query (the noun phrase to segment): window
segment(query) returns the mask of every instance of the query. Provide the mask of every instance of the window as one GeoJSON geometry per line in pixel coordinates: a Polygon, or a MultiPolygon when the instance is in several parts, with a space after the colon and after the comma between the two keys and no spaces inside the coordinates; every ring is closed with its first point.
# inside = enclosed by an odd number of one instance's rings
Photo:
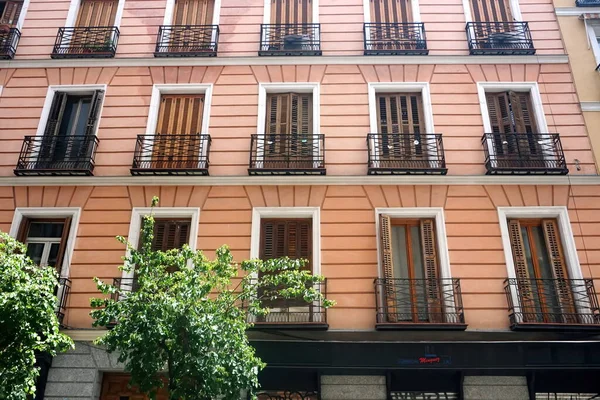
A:
{"type": "Polygon", "coordinates": [[[154,233],[151,249],[155,251],[159,250],[164,251],[180,248],[185,244],[189,243],[191,220],[189,219],[169,219],[155,218],[154,233]]]}
{"type": "Polygon", "coordinates": [[[421,93],[414,93],[390,94],[386,93],[377,95],[377,110],[378,132],[382,134],[379,148],[381,151],[381,157],[397,156],[395,157],[409,156],[424,156],[424,150],[421,133],[425,133],[421,93]]]}
{"type": "Polygon", "coordinates": [[[376,23],[405,23],[414,22],[412,0],[370,0],[370,12],[371,22],[376,23]]]}
{"type": "Polygon", "coordinates": [[[19,21],[24,2],[23,0],[13,0],[9,1],[0,1],[0,26],[5,24],[11,27],[16,27],[19,21]]]}
{"type": "Polygon", "coordinates": [[[305,24],[313,22],[313,0],[270,0],[270,24],[305,24]]]}
{"type": "Polygon", "coordinates": [[[214,0],[175,0],[175,6],[174,8],[172,25],[213,25],[213,15],[215,7],[214,0]]]}
{"type": "Polygon", "coordinates": [[[476,22],[511,22],[514,20],[511,9],[510,0],[469,0],[471,12],[472,12],[472,20],[476,22]]]}
{"type": "Polygon", "coordinates": [[[118,0],[81,0],[81,2],[77,19],[75,26],[78,27],[108,27],[115,26],[115,22],[119,3],[118,0]]]}
{"type": "Polygon", "coordinates": [[[71,224],[71,217],[58,219],[30,218],[24,217],[21,222],[21,225],[17,239],[27,245],[27,254],[37,265],[54,267],[59,275],[61,274],[64,257],[71,224]]]}
{"type": "MultiPolygon", "coordinates": [[[[588,14],[584,14],[585,22],[586,27],[588,36],[589,44],[591,48],[595,58],[597,67],[600,65],[600,20],[596,19],[592,19],[588,18],[588,14]]],[[[592,14],[590,15],[596,16],[596,14],[592,14]]]]}
{"type": "Polygon", "coordinates": [[[522,92],[509,91],[497,93],[487,93],[486,97],[491,126],[494,133],[538,133],[534,116],[534,112],[529,92],[522,92]]]}

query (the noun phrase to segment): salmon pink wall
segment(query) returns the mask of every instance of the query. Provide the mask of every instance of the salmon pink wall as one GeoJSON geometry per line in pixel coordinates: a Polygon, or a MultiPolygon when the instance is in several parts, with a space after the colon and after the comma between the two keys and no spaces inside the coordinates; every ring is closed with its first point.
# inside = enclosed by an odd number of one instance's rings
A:
{"type": "Polygon", "coordinates": [[[469,65],[309,65],[287,66],[136,67],[8,69],[0,70],[0,82],[4,87],[0,100],[0,176],[11,176],[25,135],[35,135],[49,85],[90,84],[100,83],[108,86],[98,133],[100,143],[97,154],[95,176],[129,175],[136,135],[145,133],[153,83],[214,83],[209,131],[212,137],[210,174],[215,175],[246,175],[251,134],[256,133],[258,105],[258,82],[321,82],[321,133],[325,134],[327,173],[331,175],[365,175],[367,170],[366,136],[369,131],[367,82],[430,82],[435,131],[443,135],[449,174],[485,174],[482,144],[483,124],[476,82],[538,82],[549,131],[560,133],[570,173],[595,174],[594,160],[568,64],[469,65]],[[581,171],[576,171],[574,159],[579,159],[581,171]]]}
{"type": "Polygon", "coordinates": [[[496,208],[504,206],[567,206],[584,278],[595,278],[597,287],[600,274],[600,186],[437,186],[421,185],[374,186],[234,186],[230,187],[182,186],[143,187],[139,186],[105,187],[0,187],[0,230],[9,231],[15,207],[82,207],[82,212],[70,272],[72,287],[65,323],[74,328],[90,328],[89,297],[99,295],[91,279],[94,275],[107,280],[121,276],[117,268],[126,249],[113,236],[128,234],[132,207],[146,207],[154,195],[160,196],[162,207],[197,207],[201,209],[197,243],[210,257],[214,256],[214,249],[223,244],[230,245],[237,261],[249,257],[251,229],[252,207],[311,206],[321,207],[322,274],[328,278],[328,297],[337,301],[337,306],[329,311],[328,317],[331,329],[374,329],[375,311],[373,281],[378,275],[374,208],[382,207],[444,207],[452,276],[461,279],[466,320],[470,329],[508,329],[508,315],[503,283],[507,275],[496,208]]]}
{"type": "MultiPolygon", "coordinates": [[[[364,19],[363,0],[320,0],[319,14],[322,31],[322,47],[324,55],[361,55],[363,48],[363,25],[364,19]]],[[[259,47],[260,25],[263,21],[264,0],[222,0],[220,19],[220,31],[219,56],[256,56],[259,47]]],[[[425,24],[429,48],[432,55],[467,55],[468,51],[465,29],[465,18],[462,0],[420,0],[421,19],[425,24]]],[[[121,33],[116,57],[152,57],[158,28],[163,22],[166,0],[126,0],[120,29],[121,33]]],[[[70,0],[32,0],[25,20],[22,37],[17,52],[17,59],[36,58],[49,58],[58,28],[65,26],[70,0]]],[[[551,0],[520,0],[520,6],[524,21],[529,21],[535,46],[539,54],[564,54],[558,25],[551,0]]]]}

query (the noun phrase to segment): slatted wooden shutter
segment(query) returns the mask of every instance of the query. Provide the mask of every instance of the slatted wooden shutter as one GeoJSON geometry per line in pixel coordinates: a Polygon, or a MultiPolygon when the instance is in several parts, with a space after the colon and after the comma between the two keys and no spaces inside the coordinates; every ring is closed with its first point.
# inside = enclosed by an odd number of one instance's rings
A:
{"type": "Polygon", "coordinates": [[[115,22],[116,13],[118,6],[118,0],[82,0],[80,6],[78,18],[76,24],[77,27],[109,27],[114,26],[115,22]]]}
{"type": "Polygon", "coordinates": [[[487,93],[486,98],[492,131],[494,133],[509,133],[513,132],[513,124],[510,112],[510,106],[508,93],[504,92],[499,93],[487,93]]]}
{"type": "Polygon", "coordinates": [[[508,220],[509,234],[515,269],[518,291],[519,289],[519,300],[521,305],[524,322],[531,321],[535,321],[537,316],[536,313],[535,300],[531,280],[533,277],[530,276],[525,253],[525,248],[521,230],[521,226],[518,220],[508,220]]]}
{"type": "Polygon", "coordinates": [[[172,25],[212,25],[214,10],[214,0],[176,0],[173,21],[172,25]]]}
{"type": "Polygon", "coordinates": [[[90,136],[95,135],[99,119],[105,91],[101,90],[97,90],[93,93],[90,105],[90,109],[87,120],[86,125],[86,135],[90,136]]]}
{"type": "Polygon", "coordinates": [[[17,25],[21,12],[23,4],[23,0],[14,0],[12,1],[6,1],[2,15],[0,17],[0,24],[6,24],[12,26],[10,27],[14,27],[17,25]]]}
{"type": "Polygon", "coordinates": [[[429,320],[433,323],[439,323],[443,322],[443,308],[441,290],[441,283],[439,279],[439,269],[435,233],[435,222],[431,219],[420,220],[421,241],[423,256],[424,269],[426,280],[426,292],[429,320]]]}
{"type": "Polygon", "coordinates": [[[312,23],[312,0],[271,0],[271,24],[305,24],[312,23]]]}
{"type": "Polygon", "coordinates": [[[558,226],[555,220],[542,220],[542,227],[552,271],[556,282],[556,289],[561,309],[566,323],[577,323],[576,312],[572,287],[570,282],[563,250],[560,238],[558,226]]]}
{"type": "Polygon", "coordinates": [[[529,93],[508,91],[509,97],[515,125],[516,132],[521,133],[537,133],[537,126],[536,126],[534,114],[529,93]]]}
{"type": "Polygon", "coordinates": [[[401,94],[380,94],[377,96],[378,108],[378,127],[382,142],[378,145],[382,157],[393,156],[393,158],[398,158],[415,155],[419,156],[424,155],[420,134],[425,132],[423,112],[422,98],[420,93],[403,93],[401,94]],[[412,136],[388,136],[389,134],[414,135],[412,136]]]}
{"type": "Polygon", "coordinates": [[[510,22],[514,21],[510,5],[510,0],[471,0],[471,8],[473,21],[478,22],[510,22]]]}
{"type": "Polygon", "coordinates": [[[385,279],[384,286],[384,302],[386,309],[384,310],[377,310],[377,312],[383,311],[387,318],[387,322],[398,322],[398,317],[397,298],[394,272],[394,268],[392,246],[392,227],[391,218],[386,215],[380,214],[379,219],[379,248],[382,265],[383,278],[385,279]]]}
{"type": "Polygon", "coordinates": [[[160,250],[163,251],[180,248],[185,244],[189,244],[189,239],[191,224],[191,220],[155,219],[154,236],[152,243],[152,251],[160,250]]]}
{"type": "Polygon", "coordinates": [[[413,17],[412,4],[411,0],[370,0],[371,21],[374,23],[408,23],[413,22],[413,17]]]}

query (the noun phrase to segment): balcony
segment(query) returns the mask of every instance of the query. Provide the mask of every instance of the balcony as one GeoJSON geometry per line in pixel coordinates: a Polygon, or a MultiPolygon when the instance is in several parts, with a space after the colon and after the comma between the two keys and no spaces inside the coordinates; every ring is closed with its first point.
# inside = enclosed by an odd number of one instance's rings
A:
{"type": "Polygon", "coordinates": [[[376,313],[376,329],[381,330],[465,330],[467,326],[464,317],[461,289],[459,279],[395,279],[379,278],[374,281],[375,287],[376,313]]]}
{"type": "Polygon", "coordinates": [[[600,7],[600,0],[575,0],[575,5],[578,7],[600,7]]]}
{"type": "Polygon", "coordinates": [[[364,36],[364,55],[427,55],[429,52],[426,41],[425,28],[423,23],[365,23],[363,28],[364,36]]]}
{"type": "Polygon", "coordinates": [[[320,24],[307,24],[261,24],[261,33],[260,48],[258,54],[260,56],[318,56],[322,55],[320,43],[320,24]]]}
{"type": "Polygon", "coordinates": [[[59,278],[57,287],[55,292],[58,301],[56,309],[56,314],[60,325],[63,327],[63,322],[66,310],[71,288],[71,281],[67,278],[59,278]]]}
{"type": "Polygon", "coordinates": [[[438,174],[445,175],[447,171],[441,134],[367,134],[368,158],[368,175],[399,174],[438,174]]]}
{"type": "Polygon", "coordinates": [[[53,51],[51,55],[52,59],[79,58],[114,58],[120,33],[118,27],[65,27],[59,29],[53,51]]]}
{"type": "Polygon", "coordinates": [[[131,175],[208,175],[210,145],[211,141],[210,135],[162,135],[138,135],[136,143],[131,171],[131,175]]]}
{"type": "Polygon", "coordinates": [[[469,48],[471,55],[533,55],[536,51],[534,47],[528,22],[469,22],[466,26],[466,30],[469,48]]]}
{"type": "MultiPolygon", "coordinates": [[[[269,329],[289,329],[312,330],[324,330],[328,329],[327,316],[327,311],[320,302],[307,302],[303,299],[288,299],[281,297],[276,297],[268,300],[263,300],[263,307],[268,307],[270,311],[267,315],[263,316],[248,315],[248,322],[254,323],[254,328],[269,329]]],[[[327,281],[319,282],[314,286],[326,297],[327,281]]],[[[241,308],[246,310],[248,306],[247,302],[244,302],[241,308]]]]}
{"type": "Polygon", "coordinates": [[[326,175],[324,156],[324,134],[291,134],[287,135],[277,134],[260,135],[254,134],[251,138],[250,163],[248,171],[250,175],[326,175]]]}
{"type": "Polygon", "coordinates": [[[511,330],[575,330],[600,331],[600,309],[598,303],[598,299],[592,279],[530,279],[510,278],[505,281],[505,291],[507,298],[511,330]]]}
{"type": "Polygon", "coordinates": [[[554,174],[563,175],[568,173],[566,162],[560,139],[558,134],[485,133],[482,139],[485,155],[485,164],[488,175],[493,174],[554,174]]]}
{"type": "Polygon", "coordinates": [[[111,294],[111,300],[118,301],[124,298],[124,293],[137,291],[138,285],[137,278],[114,278],[112,285],[120,289],[119,293],[115,293],[111,294]]]}
{"type": "Polygon", "coordinates": [[[99,143],[98,139],[95,135],[77,136],[26,136],[24,140],[17,164],[14,172],[16,176],[34,175],[89,176],[93,175],[95,163],[94,157],[99,143]]]}
{"type": "Polygon", "coordinates": [[[6,60],[13,59],[15,55],[17,46],[21,35],[20,31],[16,28],[11,28],[5,31],[0,31],[0,60],[6,60]]]}
{"type": "Polygon", "coordinates": [[[158,32],[156,48],[154,53],[155,57],[216,57],[218,48],[219,28],[217,25],[178,25],[168,26],[162,25],[158,32]]]}

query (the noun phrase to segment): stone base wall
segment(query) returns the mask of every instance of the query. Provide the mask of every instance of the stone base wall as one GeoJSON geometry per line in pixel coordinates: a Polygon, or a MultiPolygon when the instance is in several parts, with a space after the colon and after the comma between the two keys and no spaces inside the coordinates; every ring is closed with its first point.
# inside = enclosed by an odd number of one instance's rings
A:
{"type": "Polygon", "coordinates": [[[329,376],[325,375],[321,377],[321,400],[387,400],[386,387],[386,376],[351,376],[333,375],[329,376]]]}
{"type": "Polygon", "coordinates": [[[526,377],[522,376],[465,376],[463,385],[464,400],[529,400],[527,381],[526,377]]]}

